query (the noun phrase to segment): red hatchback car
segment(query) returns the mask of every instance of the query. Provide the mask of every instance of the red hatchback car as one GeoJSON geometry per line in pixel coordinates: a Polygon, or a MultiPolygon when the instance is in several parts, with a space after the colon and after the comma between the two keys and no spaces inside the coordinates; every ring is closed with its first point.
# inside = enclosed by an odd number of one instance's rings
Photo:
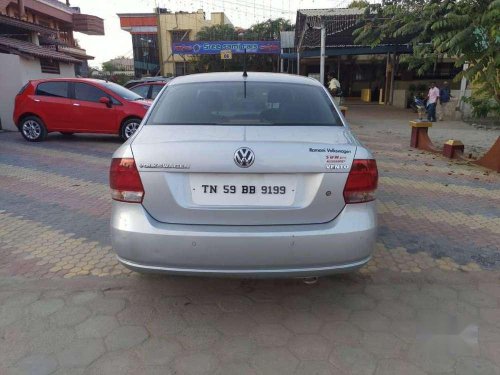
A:
{"type": "Polygon", "coordinates": [[[74,133],[91,133],[118,134],[126,141],[138,128],[151,103],[133,92],[115,83],[94,79],[68,78],[64,79],[34,80],[30,81],[20,90],[15,100],[14,121],[24,138],[28,141],[36,142],[44,139],[49,132],[60,132],[66,135],[70,135],[74,133]]]}

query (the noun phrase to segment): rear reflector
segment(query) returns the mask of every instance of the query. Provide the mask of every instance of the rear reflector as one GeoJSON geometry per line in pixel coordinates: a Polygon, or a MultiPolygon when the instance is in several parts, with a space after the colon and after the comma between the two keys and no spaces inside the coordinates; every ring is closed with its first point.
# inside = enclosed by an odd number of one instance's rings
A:
{"type": "Polygon", "coordinates": [[[137,169],[133,158],[118,158],[112,160],[110,171],[110,185],[112,198],[119,201],[139,203],[142,202],[144,195],[144,189],[137,169]]]}
{"type": "Polygon", "coordinates": [[[378,173],[376,161],[371,159],[354,159],[343,193],[346,204],[368,202],[375,199],[375,190],[377,189],[378,179],[378,173]]]}

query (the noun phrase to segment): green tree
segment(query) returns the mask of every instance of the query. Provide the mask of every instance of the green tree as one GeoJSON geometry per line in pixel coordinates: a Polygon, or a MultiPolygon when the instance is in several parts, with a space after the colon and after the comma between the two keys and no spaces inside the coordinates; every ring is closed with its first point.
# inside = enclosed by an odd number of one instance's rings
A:
{"type": "Polygon", "coordinates": [[[102,63],[102,69],[105,73],[106,72],[112,73],[118,70],[117,67],[111,62],[110,61],[102,63]]]}
{"type": "Polygon", "coordinates": [[[227,25],[216,25],[208,27],[204,27],[197,33],[196,38],[197,40],[204,41],[229,40],[238,40],[238,35],[234,27],[231,25],[225,24],[227,25]]]}
{"type": "Polygon", "coordinates": [[[288,31],[293,30],[293,26],[291,25],[290,21],[283,18],[279,18],[277,19],[269,19],[266,21],[252,25],[245,33],[245,39],[250,40],[280,40],[280,31],[288,31]]]}
{"type": "Polygon", "coordinates": [[[362,9],[366,8],[370,5],[368,1],[364,0],[353,0],[348,6],[348,8],[358,8],[362,9]]]}
{"type": "Polygon", "coordinates": [[[490,111],[500,116],[500,27],[500,0],[389,0],[379,4],[374,4],[366,8],[363,23],[354,33],[357,43],[375,46],[390,38],[399,38],[408,39],[413,48],[413,54],[402,57],[401,61],[408,64],[408,69],[414,69],[419,74],[429,71],[442,57],[456,57],[456,67],[461,67],[467,62],[469,67],[454,78],[458,80],[464,76],[473,82],[478,88],[468,100],[473,106],[475,116],[486,116],[490,111]]]}

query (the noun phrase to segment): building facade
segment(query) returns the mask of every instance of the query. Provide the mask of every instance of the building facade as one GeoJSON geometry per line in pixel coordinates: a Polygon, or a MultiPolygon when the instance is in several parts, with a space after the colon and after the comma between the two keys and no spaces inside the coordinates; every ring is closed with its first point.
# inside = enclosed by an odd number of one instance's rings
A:
{"type": "Polygon", "coordinates": [[[81,14],[79,8],[71,7],[67,4],[54,0],[0,0],[0,85],[2,97],[0,104],[0,126],[4,129],[16,130],[12,117],[15,95],[28,80],[44,78],[86,76],[88,72],[87,60],[94,58],[87,55],[86,51],[79,46],[72,32],[77,31],[91,35],[104,35],[104,27],[103,20],[91,15],[81,14]]]}
{"type": "Polygon", "coordinates": [[[136,76],[153,75],[179,76],[191,72],[191,57],[172,54],[172,42],[189,41],[195,40],[196,35],[202,28],[217,25],[232,24],[223,12],[211,13],[210,19],[206,19],[205,14],[201,9],[195,12],[170,12],[165,9],[157,8],[155,13],[137,13],[117,14],[120,18],[121,28],[131,33],[134,56],[134,63],[136,76]]]}
{"type": "Polygon", "coordinates": [[[420,76],[413,71],[409,70],[400,62],[400,55],[412,53],[412,47],[404,38],[385,40],[375,48],[356,44],[354,40],[353,31],[360,27],[359,23],[364,13],[364,9],[348,8],[332,8],[330,9],[302,9],[297,11],[295,38],[296,53],[292,53],[282,56],[290,61],[294,60],[299,67],[300,74],[309,76],[319,79],[320,71],[320,60],[321,24],[326,25],[325,60],[325,80],[328,74],[334,75],[341,83],[343,95],[352,98],[359,98],[365,102],[372,102],[406,108],[413,95],[426,92],[430,81],[442,82],[449,81],[452,85],[452,89],[458,89],[458,83],[451,83],[452,78],[462,69],[454,67],[454,58],[443,58],[435,64],[433,69],[420,76]]]}
{"type": "Polygon", "coordinates": [[[107,64],[113,69],[112,72],[113,74],[124,75],[133,77],[135,75],[134,70],[134,58],[118,57],[107,61],[103,65],[107,64]]]}

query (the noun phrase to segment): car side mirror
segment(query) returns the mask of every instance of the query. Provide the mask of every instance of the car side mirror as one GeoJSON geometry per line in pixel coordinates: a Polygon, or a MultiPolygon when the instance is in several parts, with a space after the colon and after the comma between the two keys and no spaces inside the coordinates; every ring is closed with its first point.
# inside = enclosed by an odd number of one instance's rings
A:
{"type": "Polygon", "coordinates": [[[99,100],[100,103],[107,104],[105,105],[109,108],[111,108],[112,104],[111,99],[107,97],[100,97],[99,100]]]}

